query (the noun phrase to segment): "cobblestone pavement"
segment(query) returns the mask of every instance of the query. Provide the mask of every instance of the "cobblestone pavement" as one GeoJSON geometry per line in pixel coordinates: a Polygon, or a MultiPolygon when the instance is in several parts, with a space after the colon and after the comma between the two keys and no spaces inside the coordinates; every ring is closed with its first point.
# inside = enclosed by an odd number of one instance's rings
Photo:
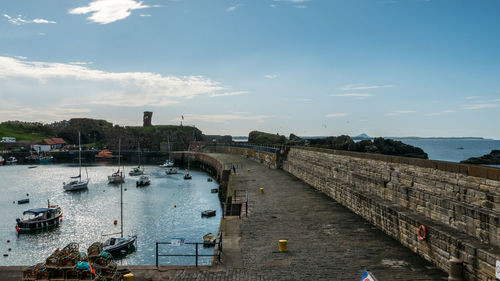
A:
{"type": "MultiPolygon", "coordinates": [[[[249,189],[249,214],[238,222],[238,228],[229,224],[229,237],[233,239],[223,256],[222,263],[210,268],[162,269],[158,270],[152,267],[131,267],[132,272],[136,275],[135,280],[304,280],[359,280],[365,268],[373,272],[379,281],[394,280],[446,280],[446,274],[433,266],[355,214],[316,190],[283,171],[270,169],[262,165],[239,156],[224,154],[211,154],[226,163],[242,163],[244,167],[231,176],[229,184],[232,189],[249,189]],[[288,253],[279,253],[278,242],[281,238],[288,240],[288,253]],[[264,194],[259,194],[259,187],[264,188],[264,194]]],[[[4,279],[0,267],[0,280],[12,280],[4,279]]]]}

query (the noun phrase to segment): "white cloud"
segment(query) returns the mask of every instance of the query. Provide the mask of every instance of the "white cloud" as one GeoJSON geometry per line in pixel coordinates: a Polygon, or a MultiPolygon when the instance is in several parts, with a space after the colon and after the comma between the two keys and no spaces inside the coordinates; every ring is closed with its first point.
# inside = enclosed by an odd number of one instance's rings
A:
{"type": "Polygon", "coordinates": [[[396,86],[394,85],[378,85],[366,86],[363,84],[350,84],[352,85],[347,85],[341,88],[341,90],[345,91],[356,90],[365,90],[383,88],[393,88],[396,86]]]}
{"type": "Polygon", "coordinates": [[[296,101],[301,102],[309,102],[314,101],[312,99],[308,98],[297,98],[296,101]]]}
{"type": "Polygon", "coordinates": [[[444,110],[443,113],[453,113],[457,111],[454,110],[444,110]]]}
{"type": "Polygon", "coordinates": [[[500,99],[493,99],[492,102],[500,102],[500,99]]]}
{"type": "Polygon", "coordinates": [[[372,94],[356,93],[347,93],[345,94],[332,94],[329,96],[346,97],[352,97],[363,98],[372,96],[372,94]]]}
{"type": "Polygon", "coordinates": [[[348,113],[333,113],[325,115],[325,117],[332,118],[343,117],[348,115],[348,113]]]}
{"type": "Polygon", "coordinates": [[[78,61],[74,62],[69,62],[69,64],[76,65],[88,65],[94,63],[92,62],[81,62],[78,61]]]}
{"type": "Polygon", "coordinates": [[[394,116],[404,114],[415,113],[418,111],[410,110],[398,110],[388,113],[384,114],[387,116],[394,116]]]}
{"type": "Polygon", "coordinates": [[[489,108],[494,108],[498,106],[498,104],[477,104],[473,105],[465,106],[464,109],[473,110],[489,108]]]}
{"type": "Polygon", "coordinates": [[[425,116],[437,116],[442,114],[440,113],[430,113],[428,114],[423,115],[425,116]]]}
{"type": "Polygon", "coordinates": [[[140,14],[140,17],[150,17],[153,15],[149,14],[140,14]]]}
{"type": "Polygon", "coordinates": [[[274,4],[271,4],[270,7],[272,8],[276,8],[278,6],[274,4]]]}
{"type": "Polygon", "coordinates": [[[240,5],[241,7],[241,4],[237,4],[235,5],[230,7],[225,10],[228,12],[232,12],[236,10],[240,5]]]}
{"type": "Polygon", "coordinates": [[[468,100],[477,99],[481,97],[479,96],[469,96],[465,98],[468,100]]]}
{"type": "Polygon", "coordinates": [[[274,79],[278,77],[280,75],[276,74],[268,74],[263,76],[266,78],[269,79],[274,79]]]}
{"type": "Polygon", "coordinates": [[[304,9],[308,7],[305,5],[296,5],[292,6],[295,8],[304,9]]]}
{"type": "Polygon", "coordinates": [[[6,14],[3,14],[4,17],[7,18],[7,21],[15,25],[20,25],[29,23],[44,24],[56,24],[56,22],[54,21],[43,19],[35,18],[37,19],[30,20],[24,19],[22,15],[19,15],[16,17],[15,18],[10,16],[6,14]]]}
{"type": "Polygon", "coordinates": [[[180,103],[182,99],[191,98],[202,95],[209,96],[222,96],[244,94],[245,91],[224,93],[226,89],[221,83],[202,76],[164,76],[160,74],[148,72],[108,72],[89,68],[88,66],[49,62],[28,61],[7,57],[0,56],[0,87],[4,91],[0,92],[0,97],[5,100],[8,96],[3,97],[3,93],[16,92],[16,100],[22,100],[29,104],[36,104],[51,100],[62,102],[70,101],[79,105],[101,104],[103,105],[133,107],[150,106],[165,106],[180,103]],[[68,88],[73,90],[72,94],[68,96],[68,88]],[[33,95],[34,90],[38,95],[33,95]]]}
{"type": "MultiPolygon", "coordinates": [[[[212,114],[214,115],[206,114],[184,114],[184,121],[187,122],[195,121],[210,122],[219,123],[240,120],[245,120],[261,122],[265,120],[274,117],[270,115],[254,115],[232,114],[212,114]]],[[[178,117],[173,120],[178,122],[182,120],[182,119],[178,117]]]]}
{"type": "Polygon", "coordinates": [[[94,0],[87,5],[89,6],[79,7],[69,10],[69,14],[91,14],[88,18],[90,21],[102,24],[108,24],[120,20],[124,19],[131,15],[132,11],[135,10],[149,8],[156,6],[143,5],[143,1],[138,2],[135,0],[94,0]]]}
{"type": "Polygon", "coordinates": [[[23,60],[26,60],[28,58],[24,56],[15,56],[15,58],[23,60]]]}
{"type": "Polygon", "coordinates": [[[210,97],[219,97],[228,96],[245,95],[249,93],[246,91],[236,91],[234,92],[217,93],[215,93],[210,95],[210,97]]]}

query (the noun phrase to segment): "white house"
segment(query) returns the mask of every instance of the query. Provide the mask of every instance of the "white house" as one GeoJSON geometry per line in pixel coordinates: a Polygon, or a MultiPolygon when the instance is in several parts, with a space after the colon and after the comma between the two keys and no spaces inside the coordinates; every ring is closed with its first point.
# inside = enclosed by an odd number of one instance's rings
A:
{"type": "Polygon", "coordinates": [[[51,145],[47,145],[33,144],[35,145],[31,145],[31,149],[38,152],[49,152],[51,149],[51,145]]]}
{"type": "Polygon", "coordinates": [[[2,137],[2,138],[1,142],[4,143],[14,143],[16,142],[16,138],[12,137],[2,137]]]}

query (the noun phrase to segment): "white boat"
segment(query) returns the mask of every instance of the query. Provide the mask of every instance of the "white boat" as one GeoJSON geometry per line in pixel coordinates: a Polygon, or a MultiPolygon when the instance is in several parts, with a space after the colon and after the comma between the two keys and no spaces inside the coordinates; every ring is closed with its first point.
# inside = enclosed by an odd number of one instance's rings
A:
{"type": "Polygon", "coordinates": [[[15,157],[11,156],[5,161],[6,166],[7,165],[17,165],[18,160],[15,157]]]}
{"type": "Polygon", "coordinates": [[[5,160],[1,155],[0,158],[0,166],[4,164],[5,160]]]}
{"type": "Polygon", "coordinates": [[[86,189],[88,188],[89,179],[88,178],[88,172],[87,175],[87,179],[84,181],[82,181],[81,172],[82,165],[81,162],[81,150],[80,135],[80,131],[79,134],[79,175],[74,177],[71,177],[71,181],[68,183],[63,182],[63,189],[67,191],[72,191],[86,189]]]}
{"type": "Polygon", "coordinates": [[[169,159],[165,160],[165,163],[162,164],[159,166],[165,168],[174,167],[174,161],[169,159]]]}
{"type": "Polygon", "coordinates": [[[178,168],[176,167],[169,167],[167,168],[166,168],[165,172],[167,175],[172,174],[177,174],[178,172],[178,168]]]}
{"type": "Polygon", "coordinates": [[[136,186],[146,186],[150,184],[151,182],[150,177],[146,175],[141,175],[139,179],[136,182],[136,186]]]}
{"type": "Polygon", "coordinates": [[[139,162],[138,166],[133,168],[129,173],[130,176],[134,176],[143,175],[144,173],[144,168],[141,169],[140,164],[141,163],[140,158],[140,146],[138,141],[138,152],[139,162]]]}
{"type": "Polygon", "coordinates": [[[121,139],[119,139],[119,148],[118,163],[118,167],[117,171],[110,176],[108,176],[108,183],[113,183],[111,184],[119,183],[123,183],[125,178],[125,175],[124,175],[122,170],[120,170],[121,157],[121,153],[120,149],[121,145],[121,139]]]}

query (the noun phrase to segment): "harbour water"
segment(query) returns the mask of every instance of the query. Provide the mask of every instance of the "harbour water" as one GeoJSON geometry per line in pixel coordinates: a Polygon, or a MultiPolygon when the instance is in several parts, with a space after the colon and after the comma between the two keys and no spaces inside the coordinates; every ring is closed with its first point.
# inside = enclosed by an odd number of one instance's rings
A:
{"type": "MultiPolygon", "coordinates": [[[[30,265],[42,262],[57,248],[61,248],[71,242],[78,242],[83,253],[94,242],[107,240],[101,235],[120,232],[120,186],[107,184],[107,176],[117,169],[112,166],[92,166],[87,168],[90,182],[87,190],[79,192],[64,192],[61,184],[78,174],[78,167],[61,164],[54,165],[41,165],[30,170],[27,165],[7,166],[0,167],[0,175],[2,191],[0,201],[1,212],[0,221],[0,266],[15,265],[30,265]],[[63,220],[59,227],[42,233],[15,235],[16,218],[21,218],[23,211],[33,208],[46,207],[48,199],[62,208],[63,220]],[[29,204],[18,205],[16,200],[30,198],[29,204]],[[114,220],[118,220],[118,224],[114,226],[114,220]]],[[[217,234],[220,222],[221,208],[217,194],[209,192],[213,188],[218,188],[217,181],[207,182],[209,175],[200,171],[190,171],[193,180],[184,180],[182,171],[175,175],[166,175],[163,168],[155,166],[146,166],[146,173],[151,176],[151,185],[147,187],[136,187],[136,177],[127,176],[132,166],[125,166],[126,178],[123,187],[123,220],[124,236],[137,235],[137,250],[120,260],[118,264],[151,265],[155,264],[155,241],[168,241],[174,238],[183,238],[187,242],[202,242],[202,236],[209,232],[217,234]],[[217,216],[208,218],[201,218],[201,212],[208,209],[217,210],[217,216]]],[[[163,245],[160,249],[160,254],[195,254],[194,245],[173,246],[163,245]]],[[[194,265],[195,257],[160,257],[160,265],[194,265]]],[[[213,248],[204,248],[200,246],[200,254],[213,254],[213,248]]],[[[211,260],[210,256],[199,259],[200,264],[209,264],[211,260]]]]}

